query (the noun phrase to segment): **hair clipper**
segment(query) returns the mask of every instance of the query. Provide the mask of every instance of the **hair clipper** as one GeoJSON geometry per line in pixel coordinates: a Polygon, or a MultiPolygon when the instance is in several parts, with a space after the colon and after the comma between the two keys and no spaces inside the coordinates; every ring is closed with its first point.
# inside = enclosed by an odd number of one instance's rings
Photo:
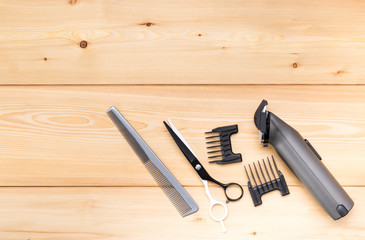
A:
{"type": "Polygon", "coordinates": [[[352,208],[354,204],[353,200],[349,196],[324,165],[320,156],[309,142],[300,135],[296,130],[272,113],[266,110],[267,101],[263,100],[254,115],[254,122],[260,133],[260,140],[265,148],[270,144],[274,147],[278,154],[301,182],[311,193],[329,215],[335,220],[345,216],[352,208]]]}

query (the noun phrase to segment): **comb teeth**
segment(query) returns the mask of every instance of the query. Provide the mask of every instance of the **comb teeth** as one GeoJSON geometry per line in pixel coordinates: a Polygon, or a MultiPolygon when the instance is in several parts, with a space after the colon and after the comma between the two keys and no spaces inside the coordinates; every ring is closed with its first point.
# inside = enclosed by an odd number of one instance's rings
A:
{"type": "Polygon", "coordinates": [[[184,217],[194,213],[199,210],[198,206],[188,193],[178,181],[149,147],[134,129],[115,107],[111,107],[107,113],[120,132],[125,138],[131,147],[139,157],[141,161],[161,188],[167,197],[178,211],[180,215],[184,217]]]}
{"type": "Polygon", "coordinates": [[[210,153],[214,153],[223,152],[221,150],[217,150],[215,151],[209,151],[208,154],[210,153]]]}
{"type": "Polygon", "coordinates": [[[210,162],[208,163],[226,164],[230,163],[241,162],[242,160],[241,154],[236,154],[232,152],[231,142],[230,137],[233,133],[238,133],[238,125],[229,125],[231,126],[220,127],[216,128],[211,131],[204,133],[209,135],[205,137],[207,145],[208,150],[212,149],[212,151],[208,151],[208,158],[211,159],[221,158],[219,160],[208,161],[210,162]]]}
{"type": "Polygon", "coordinates": [[[197,211],[199,207],[195,206],[192,206],[191,202],[180,191],[172,184],[171,179],[167,178],[164,174],[161,174],[161,172],[151,161],[147,161],[149,162],[144,163],[145,166],[151,174],[152,176],[160,187],[171,202],[182,217],[184,217],[193,213],[197,211]]]}
{"type": "Polygon", "coordinates": [[[208,158],[216,158],[220,157],[220,158],[224,156],[222,155],[217,155],[213,156],[209,156],[208,158]]]}
{"type": "Polygon", "coordinates": [[[270,192],[274,190],[279,190],[282,196],[286,195],[290,193],[287,186],[285,179],[282,173],[278,169],[274,158],[272,155],[272,161],[274,165],[275,171],[276,169],[276,175],[273,168],[269,157],[267,157],[267,161],[270,168],[273,179],[272,179],[264,159],[262,159],[262,162],[266,171],[266,175],[263,169],[260,162],[261,161],[257,161],[259,167],[260,173],[257,168],[255,163],[253,163],[254,168],[256,175],[256,177],[252,169],[250,164],[248,164],[249,169],[253,180],[255,185],[252,184],[251,179],[245,165],[245,170],[248,180],[248,187],[255,207],[262,204],[261,196],[266,193],[270,192]],[[263,178],[264,182],[263,184],[261,180],[260,172],[263,178]],[[256,178],[257,176],[259,181],[260,185],[257,184],[256,178]],[[278,178],[276,176],[277,174],[278,178]],[[269,179],[269,181],[266,180],[269,179]]]}
{"type": "Polygon", "coordinates": [[[204,139],[210,139],[219,138],[219,135],[215,136],[204,137],[206,138],[204,139]]]}

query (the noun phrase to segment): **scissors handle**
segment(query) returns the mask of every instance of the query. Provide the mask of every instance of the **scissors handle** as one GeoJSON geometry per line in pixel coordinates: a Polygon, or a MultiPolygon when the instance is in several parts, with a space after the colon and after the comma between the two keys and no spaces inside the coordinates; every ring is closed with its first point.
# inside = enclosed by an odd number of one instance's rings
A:
{"type": "Polygon", "coordinates": [[[225,204],[214,199],[209,191],[208,182],[207,180],[202,180],[203,184],[205,188],[206,195],[208,196],[210,203],[209,213],[211,218],[215,221],[220,222],[222,227],[222,231],[225,232],[227,231],[223,222],[228,215],[228,210],[225,204]],[[217,205],[221,205],[223,207],[225,212],[223,216],[219,218],[214,216],[212,212],[213,207],[217,205]]]}
{"type": "Polygon", "coordinates": [[[241,199],[243,195],[244,192],[242,186],[237,183],[230,183],[226,184],[218,184],[223,187],[225,195],[227,199],[226,203],[228,203],[230,201],[237,201],[241,199]],[[237,197],[229,197],[228,192],[227,194],[227,189],[230,187],[235,187],[235,186],[239,188],[241,192],[239,196],[237,197]]]}

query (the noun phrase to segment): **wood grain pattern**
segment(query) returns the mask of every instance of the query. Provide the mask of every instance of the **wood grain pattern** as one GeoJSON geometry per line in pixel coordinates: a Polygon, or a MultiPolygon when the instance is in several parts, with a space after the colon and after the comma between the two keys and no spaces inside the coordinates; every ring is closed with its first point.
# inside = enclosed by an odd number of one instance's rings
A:
{"type": "Polygon", "coordinates": [[[365,84],[365,36],[365,16],[364,11],[365,1],[293,1],[289,0],[281,1],[264,0],[254,1],[219,0],[203,1],[188,0],[184,1],[167,0],[109,1],[44,1],[40,0],[26,1],[16,0],[10,1],[0,0],[0,84],[223,84],[365,84]],[[89,42],[86,48],[79,48],[82,40],[89,42]]]}
{"type": "MultiPolygon", "coordinates": [[[[263,196],[263,205],[255,208],[247,194],[240,202],[228,204],[229,215],[225,222],[227,229],[227,233],[221,233],[220,225],[209,218],[208,211],[208,201],[201,186],[186,189],[192,195],[199,205],[200,210],[195,214],[182,219],[164,195],[161,190],[153,187],[145,188],[124,188],[4,188],[0,189],[0,238],[6,240],[30,239],[45,240],[53,239],[86,240],[146,239],[147,234],[149,239],[282,239],[322,239],[327,240],[348,239],[359,240],[365,238],[365,228],[363,222],[365,215],[365,191],[363,187],[347,187],[346,191],[352,196],[356,204],[354,208],[346,218],[336,221],[329,218],[302,187],[290,187],[291,194],[282,198],[278,192],[263,196]],[[299,207],[298,203],[305,203],[299,207]]],[[[217,188],[212,188],[212,194],[218,197],[221,190],[217,188]]]]}
{"type": "MultiPolygon", "coordinates": [[[[0,240],[65,240],[176,239],[319,239],[323,240],[352,239],[365,239],[365,163],[363,159],[365,155],[365,2],[356,0],[311,1],[271,0],[184,0],[148,0],[124,1],[114,0],[10,1],[0,0],[0,240]],[[254,208],[247,189],[243,165],[275,153],[273,148],[261,148],[253,121],[253,114],[263,97],[269,101],[269,109],[293,126],[310,141],[322,156],[324,163],[354,200],[354,209],[343,219],[334,222],[320,207],[275,154],[279,168],[284,172],[291,194],[282,198],[278,192],[265,195],[261,206],[254,208]],[[106,111],[112,104],[120,110],[198,203],[200,211],[186,218],[181,218],[107,116],[106,111]],[[228,232],[222,235],[219,225],[208,217],[208,202],[198,176],[178,150],[162,123],[169,116],[193,148],[211,175],[224,182],[238,182],[244,185],[245,195],[241,201],[228,204],[229,215],[225,222],[228,232]],[[208,165],[203,132],[212,128],[237,123],[240,132],[232,137],[233,150],[243,154],[243,163],[223,166],[208,165]]],[[[210,189],[215,198],[225,201],[222,190],[212,185],[210,189]]]]}
{"type": "MultiPolygon", "coordinates": [[[[238,181],[243,184],[247,181],[243,173],[243,164],[224,166],[211,165],[207,163],[206,145],[203,133],[215,127],[239,123],[239,133],[233,136],[233,150],[242,153],[245,164],[258,160],[276,152],[271,148],[262,148],[258,141],[257,130],[253,123],[253,114],[263,97],[269,100],[269,109],[293,126],[304,136],[309,139],[322,156],[325,164],[341,183],[347,186],[365,186],[363,157],[365,153],[364,135],[365,131],[365,113],[359,109],[365,109],[365,87],[361,86],[214,86],[139,86],[78,87],[74,86],[62,87],[19,86],[17,87],[1,87],[0,110],[0,183],[4,186],[156,186],[155,182],[114,126],[105,113],[111,105],[115,105],[126,117],[171,171],[184,185],[197,186],[202,185],[195,172],[183,157],[164,127],[162,121],[171,118],[212,174],[226,181],[238,181]]],[[[298,182],[282,162],[278,161],[279,166],[284,172],[289,184],[298,186],[298,182]]]]}

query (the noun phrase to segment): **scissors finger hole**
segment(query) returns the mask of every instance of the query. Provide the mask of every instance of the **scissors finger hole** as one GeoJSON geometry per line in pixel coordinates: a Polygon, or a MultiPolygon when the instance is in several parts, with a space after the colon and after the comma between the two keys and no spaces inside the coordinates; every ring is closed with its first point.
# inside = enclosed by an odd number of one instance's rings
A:
{"type": "Polygon", "coordinates": [[[227,215],[227,211],[226,206],[219,202],[217,202],[212,205],[211,206],[211,215],[215,221],[221,221],[225,219],[227,215]]]}
{"type": "Polygon", "coordinates": [[[235,183],[231,183],[225,188],[225,192],[227,199],[231,201],[235,201],[241,199],[243,195],[243,189],[239,184],[235,183]]]}

